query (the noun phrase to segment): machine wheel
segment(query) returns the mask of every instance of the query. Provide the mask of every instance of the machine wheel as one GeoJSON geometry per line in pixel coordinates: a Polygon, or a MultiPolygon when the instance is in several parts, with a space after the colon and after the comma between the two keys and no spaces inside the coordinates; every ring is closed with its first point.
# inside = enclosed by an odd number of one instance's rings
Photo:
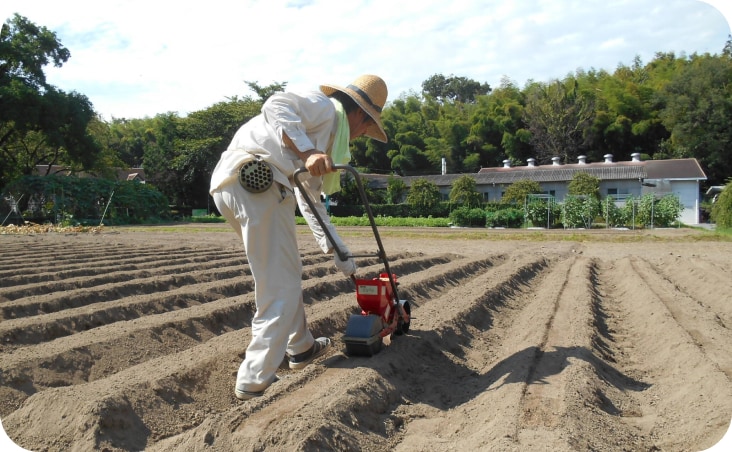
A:
{"type": "MultiPolygon", "coordinates": [[[[410,322],[405,322],[401,319],[399,319],[395,332],[396,335],[402,335],[408,333],[410,325],[410,322]]],[[[403,308],[406,314],[410,316],[411,320],[411,307],[408,301],[404,301],[403,308]]]]}
{"type": "Polygon", "coordinates": [[[380,317],[372,314],[367,315],[353,314],[349,319],[344,338],[343,339],[346,345],[346,354],[353,356],[372,356],[380,351],[383,343],[383,339],[380,334],[383,328],[382,322],[380,317]]]}

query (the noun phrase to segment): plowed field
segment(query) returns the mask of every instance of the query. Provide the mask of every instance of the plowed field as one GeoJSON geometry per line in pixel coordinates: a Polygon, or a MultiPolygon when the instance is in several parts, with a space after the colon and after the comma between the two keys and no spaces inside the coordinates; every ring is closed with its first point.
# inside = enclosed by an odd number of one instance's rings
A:
{"type": "MultiPolygon", "coordinates": [[[[325,358],[299,372],[284,368],[263,397],[240,403],[232,394],[235,375],[249,339],[254,304],[252,280],[240,242],[225,224],[179,228],[109,228],[97,233],[57,233],[0,236],[0,417],[7,435],[23,448],[36,451],[144,450],[148,451],[347,450],[380,451],[565,450],[640,451],[696,451],[713,447],[727,431],[732,415],[732,243],[702,239],[708,232],[689,230],[619,231],[515,231],[435,229],[379,229],[393,274],[398,274],[400,297],[411,302],[413,318],[409,334],[395,337],[375,357],[347,357],[342,339],[350,315],[358,310],[352,282],[336,270],[330,257],[321,254],[305,228],[299,229],[307,315],[314,335],[333,337],[336,346],[325,358]]],[[[353,253],[374,253],[378,250],[370,228],[339,228],[353,253]]],[[[359,276],[377,275],[382,266],[376,258],[357,258],[359,276]]]]}

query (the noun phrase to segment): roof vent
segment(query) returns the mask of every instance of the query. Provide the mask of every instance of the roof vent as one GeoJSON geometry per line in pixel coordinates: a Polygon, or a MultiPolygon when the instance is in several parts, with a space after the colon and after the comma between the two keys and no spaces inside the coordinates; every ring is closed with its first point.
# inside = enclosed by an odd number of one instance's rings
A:
{"type": "Polygon", "coordinates": [[[507,160],[503,160],[503,167],[505,168],[509,168],[511,167],[510,160],[506,159],[507,160]]]}
{"type": "Polygon", "coordinates": [[[559,166],[561,158],[559,157],[552,157],[552,165],[557,166],[559,166]]]}
{"type": "Polygon", "coordinates": [[[605,160],[605,163],[613,163],[613,155],[611,154],[606,154],[603,156],[605,160]]]}
{"type": "Polygon", "coordinates": [[[631,156],[633,162],[640,162],[641,160],[640,156],[642,155],[639,153],[632,153],[631,156]]]}
{"type": "Polygon", "coordinates": [[[533,158],[529,158],[528,160],[527,158],[528,166],[529,167],[533,167],[537,166],[535,164],[536,160],[533,158]]]}
{"type": "Polygon", "coordinates": [[[586,164],[586,158],[588,158],[584,155],[580,155],[579,157],[578,155],[578,163],[581,164],[586,164]]]}

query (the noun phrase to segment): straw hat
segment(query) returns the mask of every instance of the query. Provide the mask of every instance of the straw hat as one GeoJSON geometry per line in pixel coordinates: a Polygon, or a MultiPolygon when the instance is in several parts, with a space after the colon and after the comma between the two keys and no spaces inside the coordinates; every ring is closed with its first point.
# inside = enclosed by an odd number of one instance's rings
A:
{"type": "Polygon", "coordinates": [[[386,143],[388,140],[381,121],[381,111],[386,102],[388,91],[385,82],[379,77],[375,75],[362,75],[351,84],[346,87],[342,87],[335,85],[321,85],[320,89],[325,95],[330,95],[336,91],[340,91],[346,94],[350,97],[373,119],[374,123],[366,130],[365,135],[382,142],[386,143]]]}

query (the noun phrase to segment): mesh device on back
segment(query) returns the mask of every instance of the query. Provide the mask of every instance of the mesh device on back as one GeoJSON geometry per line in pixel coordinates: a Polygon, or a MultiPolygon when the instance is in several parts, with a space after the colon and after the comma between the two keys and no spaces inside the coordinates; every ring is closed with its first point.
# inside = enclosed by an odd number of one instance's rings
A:
{"type": "Polygon", "coordinates": [[[246,161],[241,167],[239,173],[239,181],[242,187],[246,190],[253,193],[260,193],[265,191],[270,188],[273,182],[273,172],[271,166],[257,155],[254,160],[246,161]]]}

